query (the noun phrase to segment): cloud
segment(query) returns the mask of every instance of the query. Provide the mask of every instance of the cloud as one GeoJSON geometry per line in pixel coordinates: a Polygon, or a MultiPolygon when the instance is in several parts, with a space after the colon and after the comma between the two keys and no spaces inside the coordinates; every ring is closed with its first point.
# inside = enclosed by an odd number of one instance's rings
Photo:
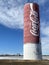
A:
{"type": "Polygon", "coordinates": [[[41,37],[42,45],[42,53],[45,54],[49,54],[49,37],[43,37],[42,39],[41,37]]]}
{"type": "Polygon", "coordinates": [[[49,26],[48,26],[44,28],[43,27],[42,34],[43,34],[47,36],[49,36],[49,26]]]}
{"type": "Polygon", "coordinates": [[[39,5],[40,4],[43,4],[47,2],[47,0],[38,0],[39,5]]]}
{"type": "MultiPolygon", "coordinates": [[[[16,28],[14,29],[19,28],[23,29],[23,22],[24,24],[23,17],[23,6],[25,2],[26,4],[27,0],[26,1],[24,0],[0,0],[0,24],[2,24],[6,26],[12,28],[16,28]]],[[[45,3],[46,1],[47,0],[42,0],[40,1],[38,0],[39,3],[45,3]]]]}
{"type": "Polygon", "coordinates": [[[46,22],[46,20],[40,20],[44,22],[41,22],[41,37],[42,49],[42,53],[45,54],[49,54],[49,22],[46,22]]]}
{"type": "Polygon", "coordinates": [[[47,21],[44,20],[40,20],[44,22],[41,22],[41,35],[49,36],[49,21],[45,20],[47,21]]]}
{"type": "Polygon", "coordinates": [[[29,2],[35,2],[39,4],[39,5],[43,5],[49,0],[26,0],[29,2]]]}
{"type": "MultiPolygon", "coordinates": [[[[47,54],[49,54],[49,7],[48,9],[49,4],[48,7],[46,3],[46,8],[44,5],[43,10],[41,7],[41,15],[42,13],[41,18],[41,22],[40,20],[41,24],[40,22],[41,26],[41,28],[40,26],[41,30],[41,37],[42,49],[42,53],[46,55],[47,54]]],[[[47,1],[48,1],[49,0],[47,0],[47,1]]]]}
{"type": "Polygon", "coordinates": [[[0,24],[2,24],[6,26],[12,28],[16,28],[14,29],[18,28],[21,28],[22,30],[23,26],[23,5],[20,6],[21,2],[20,0],[0,0],[0,24]]]}

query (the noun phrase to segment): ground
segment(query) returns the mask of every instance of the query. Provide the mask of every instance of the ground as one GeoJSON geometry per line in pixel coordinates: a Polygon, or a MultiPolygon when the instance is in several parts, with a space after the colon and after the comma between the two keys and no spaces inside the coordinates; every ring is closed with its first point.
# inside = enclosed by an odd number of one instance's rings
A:
{"type": "Polygon", "coordinates": [[[44,60],[40,61],[32,61],[20,60],[0,60],[0,65],[49,65],[49,61],[45,60],[44,62],[44,60]]]}

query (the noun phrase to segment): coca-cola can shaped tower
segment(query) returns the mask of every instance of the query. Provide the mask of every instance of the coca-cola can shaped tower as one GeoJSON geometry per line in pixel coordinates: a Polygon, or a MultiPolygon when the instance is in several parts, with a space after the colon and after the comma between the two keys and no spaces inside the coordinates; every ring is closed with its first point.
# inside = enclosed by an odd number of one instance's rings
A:
{"type": "Polygon", "coordinates": [[[42,59],[41,54],[41,48],[40,35],[40,20],[39,16],[40,18],[39,13],[39,5],[36,3],[26,3],[24,7],[24,50],[23,48],[24,52],[23,53],[24,57],[23,58],[27,60],[41,60],[42,59]]]}

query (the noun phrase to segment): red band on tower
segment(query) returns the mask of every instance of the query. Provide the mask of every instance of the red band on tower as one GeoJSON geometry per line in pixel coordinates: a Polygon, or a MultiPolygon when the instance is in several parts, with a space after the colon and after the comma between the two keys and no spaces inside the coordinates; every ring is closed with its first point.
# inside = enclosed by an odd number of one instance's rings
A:
{"type": "Polygon", "coordinates": [[[24,43],[39,43],[40,39],[40,25],[39,12],[39,7],[36,3],[30,4],[29,3],[25,5],[24,8],[24,43]]]}

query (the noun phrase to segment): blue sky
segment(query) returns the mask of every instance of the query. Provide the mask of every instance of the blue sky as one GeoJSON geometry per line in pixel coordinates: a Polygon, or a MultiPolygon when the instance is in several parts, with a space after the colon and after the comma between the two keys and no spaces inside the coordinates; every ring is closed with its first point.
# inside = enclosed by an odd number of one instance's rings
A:
{"type": "Polygon", "coordinates": [[[28,2],[28,1],[31,2],[35,2],[39,4],[40,12],[40,24],[41,38],[42,52],[42,54],[47,55],[49,55],[49,0],[0,0],[0,54],[17,54],[18,53],[23,54],[23,43],[24,45],[23,40],[23,30],[24,26],[23,28],[24,23],[23,18],[23,10],[24,4],[28,2]]]}
{"type": "Polygon", "coordinates": [[[23,45],[23,30],[19,29],[15,30],[17,29],[11,29],[5,26],[1,25],[0,26],[0,53],[3,54],[15,54],[19,53],[22,54],[23,48],[22,49],[23,45]]]}

